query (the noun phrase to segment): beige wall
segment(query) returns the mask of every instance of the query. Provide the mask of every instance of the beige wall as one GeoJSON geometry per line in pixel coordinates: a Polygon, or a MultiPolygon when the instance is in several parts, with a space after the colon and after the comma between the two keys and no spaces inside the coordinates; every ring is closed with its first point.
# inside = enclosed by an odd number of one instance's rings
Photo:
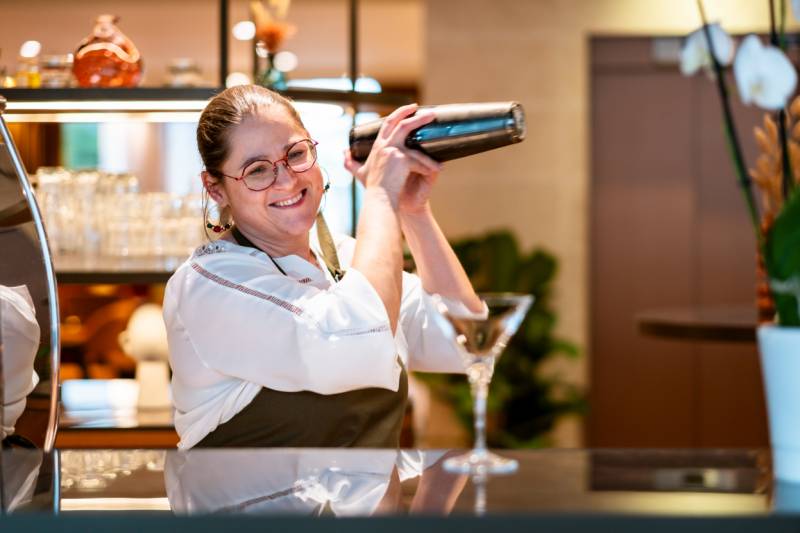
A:
{"type": "MultiPolygon", "coordinates": [[[[480,0],[426,0],[426,38],[422,84],[425,103],[519,100],[527,110],[528,138],[523,144],[449,164],[435,192],[434,207],[445,232],[451,237],[474,234],[493,228],[508,227],[515,231],[524,247],[542,246],[554,252],[560,260],[556,297],[560,334],[584,347],[584,358],[573,364],[559,363],[549,370],[564,372],[576,382],[586,384],[589,354],[585,352],[587,341],[589,245],[587,228],[590,202],[588,37],[594,34],[629,35],[682,35],[700,26],[695,0],[496,0],[490,3],[480,0]]],[[[722,2],[706,2],[710,19],[720,21],[729,32],[764,31],[768,22],[767,1],[729,0],[722,2]]],[[[560,445],[578,445],[581,440],[580,424],[570,421],[556,432],[560,445]]]]}
{"type": "MultiPolygon", "coordinates": [[[[44,54],[61,54],[74,51],[77,45],[91,30],[95,17],[104,12],[120,16],[119,28],[132,39],[141,52],[145,71],[144,85],[156,86],[165,83],[167,66],[172,58],[189,57],[197,61],[209,85],[215,85],[218,78],[218,0],[82,0],[78,2],[64,2],[60,0],[2,0],[0,11],[0,65],[15,72],[19,47],[26,40],[34,39],[42,42],[44,54]]],[[[421,76],[422,36],[422,3],[418,0],[361,0],[360,14],[362,30],[360,34],[361,71],[390,84],[413,85],[421,76]]],[[[299,57],[298,77],[347,75],[348,15],[346,0],[293,0],[288,19],[299,28],[294,37],[286,42],[286,49],[293,51],[299,57]]],[[[229,38],[230,69],[250,73],[252,68],[252,44],[229,38]]],[[[229,0],[230,23],[249,19],[249,0],[229,0]]]]}

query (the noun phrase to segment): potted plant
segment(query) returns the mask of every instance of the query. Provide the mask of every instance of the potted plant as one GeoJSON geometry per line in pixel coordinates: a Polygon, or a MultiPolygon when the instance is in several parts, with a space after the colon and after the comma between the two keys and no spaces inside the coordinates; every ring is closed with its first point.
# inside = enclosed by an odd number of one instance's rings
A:
{"type": "MultiPolygon", "coordinates": [[[[585,399],[582,391],[559,376],[545,376],[540,371],[543,362],[557,356],[578,357],[578,350],[574,345],[555,336],[554,329],[557,319],[551,303],[552,283],[557,271],[557,261],[553,256],[540,249],[522,254],[512,233],[502,230],[453,243],[453,248],[476,290],[480,292],[515,292],[535,295],[534,303],[520,327],[498,360],[492,380],[487,409],[489,429],[487,437],[490,447],[540,447],[549,445],[548,435],[559,416],[582,413],[585,409],[585,399]]],[[[426,375],[426,379],[434,391],[446,397],[453,403],[457,414],[466,427],[472,428],[472,403],[469,386],[463,376],[441,375],[426,375]]]]}
{"type": "MultiPolygon", "coordinates": [[[[800,388],[795,384],[800,376],[800,196],[797,185],[800,175],[800,125],[797,120],[800,109],[800,99],[788,106],[797,84],[796,70],[785,54],[785,2],[781,0],[777,13],[773,0],[768,3],[771,25],[770,42],[764,45],[756,35],[745,36],[734,55],[735,43],[719,25],[708,24],[701,0],[697,1],[703,25],[687,37],[682,53],[681,67],[684,74],[691,75],[702,69],[709,71],[718,86],[728,146],[740,186],[745,199],[765,272],[767,293],[775,307],[760,299],[759,304],[762,323],[758,329],[758,339],[769,417],[770,438],[773,450],[773,469],[776,479],[800,483],[800,388]],[[738,140],[730,107],[725,72],[731,65],[739,95],[745,104],[754,104],[768,111],[763,128],[756,128],[756,136],[761,152],[756,167],[748,172],[738,140]],[[760,188],[760,210],[754,196],[752,181],[760,188]]],[[[800,2],[794,1],[795,16],[800,15],[800,2]]]]}

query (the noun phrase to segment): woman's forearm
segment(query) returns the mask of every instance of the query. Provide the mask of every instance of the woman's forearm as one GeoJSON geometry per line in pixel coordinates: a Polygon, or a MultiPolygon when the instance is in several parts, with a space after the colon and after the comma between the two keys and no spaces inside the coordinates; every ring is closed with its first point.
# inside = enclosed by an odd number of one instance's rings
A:
{"type": "Polygon", "coordinates": [[[473,312],[481,312],[483,307],[458,259],[437,223],[429,206],[412,214],[401,214],[400,219],[402,230],[416,264],[418,273],[426,292],[439,294],[462,302],[473,312]]]}
{"type": "Polygon", "coordinates": [[[393,333],[395,332],[399,316],[402,293],[402,236],[399,222],[396,212],[396,206],[392,205],[389,195],[381,187],[370,187],[366,189],[357,229],[356,247],[351,265],[365,276],[378,294],[385,306],[393,333]]]}

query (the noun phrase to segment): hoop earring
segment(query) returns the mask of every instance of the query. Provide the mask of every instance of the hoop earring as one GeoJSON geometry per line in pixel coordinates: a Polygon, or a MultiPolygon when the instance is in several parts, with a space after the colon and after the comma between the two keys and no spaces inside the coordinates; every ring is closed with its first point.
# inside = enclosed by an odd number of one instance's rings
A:
{"type": "MultiPolygon", "coordinates": [[[[219,222],[215,224],[210,221],[209,214],[209,205],[211,202],[207,190],[204,189],[202,195],[203,209],[203,213],[205,220],[205,228],[211,230],[215,233],[220,233],[223,231],[229,230],[233,225],[229,222],[223,223],[221,217],[218,206],[217,207],[219,222]]],[[[206,231],[207,238],[211,236],[206,231]]]]}

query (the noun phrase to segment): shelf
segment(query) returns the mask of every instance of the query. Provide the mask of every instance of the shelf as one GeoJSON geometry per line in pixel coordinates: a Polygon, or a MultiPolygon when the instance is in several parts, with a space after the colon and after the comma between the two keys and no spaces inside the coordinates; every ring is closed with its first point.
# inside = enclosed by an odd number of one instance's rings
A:
{"type": "Polygon", "coordinates": [[[113,101],[136,100],[142,101],[161,100],[207,100],[222,90],[218,87],[191,87],[183,88],[161,87],[144,87],[142,88],[41,88],[37,89],[21,88],[8,88],[0,89],[0,95],[5,96],[9,103],[18,102],[76,101],[113,101]]]}
{"type": "MultiPolygon", "coordinates": [[[[149,88],[48,88],[32,89],[18,88],[0,89],[0,93],[7,101],[6,112],[22,114],[64,112],[137,112],[160,111],[200,111],[205,106],[205,102],[221,91],[220,87],[207,87],[189,88],[151,87],[149,88]]],[[[297,88],[279,92],[285,96],[298,101],[310,101],[373,105],[402,105],[414,101],[413,91],[390,91],[379,93],[366,93],[351,91],[297,88]]]]}
{"type": "Polygon", "coordinates": [[[179,265],[185,261],[186,257],[92,257],[80,255],[66,255],[60,254],[53,257],[57,283],[64,284],[144,284],[166,283],[179,265]]]}

